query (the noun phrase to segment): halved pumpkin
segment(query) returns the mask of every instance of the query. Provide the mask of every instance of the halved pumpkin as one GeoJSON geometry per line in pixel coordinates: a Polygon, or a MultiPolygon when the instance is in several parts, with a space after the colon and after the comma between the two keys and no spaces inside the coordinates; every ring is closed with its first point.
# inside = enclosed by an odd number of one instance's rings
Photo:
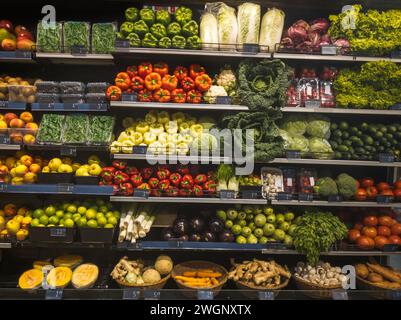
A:
{"type": "Polygon", "coordinates": [[[93,264],[87,263],[89,264],[83,264],[77,267],[74,271],[72,275],[72,284],[75,288],[80,289],[87,289],[93,286],[95,283],[97,279],[99,274],[99,270],[97,266],[93,264]]]}
{"type": "Polygon", "coordinates": [[[35,269],[31,269],[29,270],[24,272],[19,278],[19,279],[18,283],[20,288],[24,290],[32,290],[40,288],[42,284],[44,277],[42,271],[35,269]]]}
{"type": "Polygon", "coordinates": [[[70,268],[66,267],[56,267],[51,270],[48,274],[46,278],[47,283],[50,287],[55,288],[63,288],[67,286],[70,283],[72,275],[72,271],[70,268]]]}
{"type": "Polygon", "coordinates": [[[82,263],[83,259],[81,256],[77,255],[63,255],[65,256],[61,256],[54,259],[54,265],[57,267],[67,267],[72,269],[82,263]]]}

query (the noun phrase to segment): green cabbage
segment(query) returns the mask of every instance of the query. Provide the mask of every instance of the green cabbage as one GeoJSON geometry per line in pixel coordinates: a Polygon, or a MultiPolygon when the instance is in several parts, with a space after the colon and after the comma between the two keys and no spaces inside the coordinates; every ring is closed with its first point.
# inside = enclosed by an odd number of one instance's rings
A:
{"type": "Polygon", "coordinates": [[[309,150],[312,154],[311,153],[312,158],[321,159],[330,159],[333,155],[333,151],[330,144],[327,140],[319,138],[311,138],[309,141],[309,150]]]}
{"type": "Polygon", "coordinates": [[[330,119],[324,116],[318,115],[311,115],[307,118],[307,122],[306,133],[311,137],[321,138],[328,139],[330,138],[330,119]]]}
{"type": "Polygon", "coordinates": [[[239,31],[237,41],[238,44],[258,44],[259,42],[260,21],[261,17],[261,9],[260,5],[252,3],[242,3],[238,8],[238,29],[239,31]]]}
{"type": "Polygon", "coordinates": [[[284,141],[284,146],[283,144],[284,149],[289,150],[291,145],[293,144],[293,139],[291,135],[286,131],[281,129],[279,129],[279,133],[281,137],[282,137],[284,141]]]}
{"type": "Polygon", "coordinates": [[[291,135],[295,136],[298,135],[302,135],[306,132],[307,124],[303,116],[299,115],[288,115],[290,116],[286,117],[282,123],[281,128],[282,129],[286,131],[291,135]]]}
{"type": "Polygon", "coordinates": [[[309,143],[308,139],[307,139],[301,135],[295,135],[297,136],[292,136],[292,142],[290,145],[289,150],[294,150],[304,152],[308,152],[309,150],[309,143]]]}

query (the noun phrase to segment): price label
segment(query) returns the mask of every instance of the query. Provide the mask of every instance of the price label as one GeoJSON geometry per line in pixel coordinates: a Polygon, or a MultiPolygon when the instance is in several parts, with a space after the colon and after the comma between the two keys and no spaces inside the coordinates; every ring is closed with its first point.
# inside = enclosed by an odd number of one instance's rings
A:
{"type": "Polygon", "coordinates": [[[149,196],[149,190],[135,189],[134,188],[134,193],[133,195],[134,197],[145,198],[147,199],[149,196]]]}
{"type": "Polygon", "coordinates": [[[213,300],[214,298],[214,296],[213,291],[209,290],[198,290],[197,292],[197,296],[198,300],[213,300]]]}
{"type": "Polygon", "coordinates": [[[144,296],[145,300],[160,300],[161,293],[159,292],[161,291],[151,290],[145,290],[144,292],[144,296]]]}
{"type": "Polygon", "coordinates": [[[122,94],[121,99],[122,101],[129,102],[136,102],[137,100],[137,94],[122,94]]]}
{"type": "Polygon", "coordinates": [[[215,102],[217,104],[227,105],[231,105],[232,103],[232,98],[228,96],[217,96],[215,102]]]}
{"type": "Polygon", "coordinates": [[[291,193],[282,192],[279,192],[277,197],[278,201],[290,201],[294,198],[293,197],[291,193]]]}
{"type": "Polygon", "coordinates": [[[378,203],[387,204],[393,202],[394,198],[393,196],[379,195],[378,195],[376,199],[377,204],[378,203]]]}
{"type": "Polygon", "coordinates": [[[221,190],[220,193],[220,199],[235,199],[236,197],[236,192],[232,190],[221,190]]]}
{"type": "Polygon", "coordinates": [[[142,250],[143,248],[142,243],[140,242],[134,242],[136,243],[131,243],[130,246],[131,249],[138,250],[142,250]]]}
{"type": "Polygon", "coordinates": [[[147,154],[147,146],[133,146],[133,154],[137,154],[142,155],[147,154]]]}
{"type": "Polygon", "coordinates": [[[70,156],[75,157],[77,153],[77,151],[76,147],[71,147],[65,146],[60,149],[60,155],[63,156],[70,156]]]}
{"type": "Polygon", "coordinates": [[[10,137],[6,135],[0,135],[0,144],[10,144],[10,137]]]}
{"type": "Polygon", "coordinates": [[[241,192],[242,196],[242,198],[247,199],[256,199],[260,198],[260,193],[258,191],[254,190],[245,190],[241,192]]]}
{"type": "Polygon", "coordinates": [[[57,184],[57,192],[60,193],[73,193],[74,189],[74,185],[72,184],[57,184]]]}
{"type": "Polygon", "coordinates": [[[380,153],[379,156],[379,161],[385,163],[390,163],[394,162],[395,158],[393,154],[387,153],[380,153]]]}
{"type": "Polygon", "coordinates": [[[47,292],[46,293],[45,298],[47,300],[61,300],[63,296],[63,290],[61,289],[49,289],[45,291],[47,292]]]}
{"type": "Polygon", "coordinates": [[[140,292],[141,291],[130,288],[128,289],[124,289],[123,292],[123,300],[139,300],[140,298],[140,292]]]}
{"type": "Polygon", "coordinates": [[[7,190],[7,184],[3,183],[1,183],[0,186],[0,192],[6,192],[7,190]]]}
{"type": "Polygon", "coordinates": [[[337,55],[337,47],[334,45],[324,45],[322,46],[321,47],[321,54],[324,55],[337,55]]]}
{"type": "Polygon", "coordinates": [[[390,110],[401,110],[401,103],[398,103],[390,107],[390,110]]]}
{"type": "Polygon", "coordinates": [[[183,243],[183,241],[177,240],[169,240],[168,243],[169,247],[172,248],[178,248],[182,247],[183,243]]]}
{"type": "Polygon", "coordinates": [[[116,38],[115,43],[115,48],[119,49],[122,48],[126,49],[130,48],[130,42],[126,40],[117,40],[116,38]]]}
{"type": "Polygon", "coordinates": [[[32,58],[32,54],[31,51],[21,50],[16,50],[15,53],[15,57],[17,58],[26,59],[30,59],[32,58]]]}
{"type": "Polygon", "coordinates": [[[348,294],[346,290],[333,290],[332,292],[332,296],[333,300],[349,300],[348,294]]]}
{"type": "Polygon", "coordinates": [[[88,53],[88,49],[84,46],[72,46],[71,49],[71,54],[74,55],[86,55],[88,53]]]}
{"type": "Polygon", "coordinates": [[[401,300],[401,290],[389,290],[390,292],[388,294],[388,298],[391,300],[401,300]]]}
{"type": "Polygon", "coordinates": [[[258,295],[259,300],[275,300],[274,292],[270,291],[260,291],[259,290],[258,295]]]}
{"type": "Polygon", "coordinates": [[[301,201],[313,201],[313,194],[304,193],[300,193],[298,196],[298,200],[301,201]]]}
{"type": "Polygon", "coordinates": [[[391,58],[394,59],[401,59],[401,50],[398,50],[391,52],[391,58]]]}
{"type": "Polygon", "coordinates": [[[0,101],[0,108],[6,108],[8,104],[8,101],[0,101]]]}
{"type": "Polygon", "coordinates": [[[286,153],[286,158],[289,159],[301,159],[301,152],[296,150],[287,150],[286,153]]]}
{"type": "Polygon", "coordinates": [[[386,252],[394,252],[398,251],[399,247],[397,244],[385,244],[383,248],[383,251],[386,252]]]}
{"type": "Polygon", "coordinates": [[[51,227],[50,230],[50,237],[58,237],[56,238],[62,237],[66,237],[67,230],[65,229],[67,228],[55,228],[51,227]]]}
{"type": "MultiPolygon", "coordinates": [[[[308,108],[320,108],[321,106],[321,101],[316,99],[312,99],[310,100],[306,100],[305,103],[305,107],[308,108]]],[[[312,94],[311,92],[310,95],[312,94]]],[[[310,88],[309,86],[308,88],[310,88]]]]}
{"type": "Polygon", "coordinates": [[[243,52],[247,53],[256,54],[259,52],[259,45],[257,44],[245,43],[242,45],[243,51],[243,52]]]}
{"type": "Polygon", "coordinates": [[[332,195],[328,197],[328,202],[340,202],[342,201],[342,197],[338,195],[332,195]]]}
{"type": "Polygon", "coordinates": [[[107,111],[107,106],[109,105],[105,104],[101,104],[102,103],[98,104],[90,104],[89,106],[89,110],[98,111],[107,111]]]}

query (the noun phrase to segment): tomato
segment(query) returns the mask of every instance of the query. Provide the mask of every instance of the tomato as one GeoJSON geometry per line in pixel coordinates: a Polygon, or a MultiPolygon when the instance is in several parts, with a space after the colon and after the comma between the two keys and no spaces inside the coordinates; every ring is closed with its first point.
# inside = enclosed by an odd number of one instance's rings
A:
{"type": "Polygon", "coordinates": [[[380,236],[382,236],[389,237],[391,234],[391,229],[389,227],[385,226],[379,226],[377,230],[377,234],[380,236]]]}
{"type": "Polygon", "coordinates": [[[387,190],[382,190],[380,194],[380,195],[387,196],[394,196],[393,191],[390,189],[385,189],[387,190]]]}
{"type": "Polygon", "coordinates": [[[363,222],[365,226],[376,226],[378,224],[378,220],[376,216],[374,215],[369,215],[364,218],[363,222]]]}
{"type": "Polygon", "coordinates": [[[362,230],[363,226],[363,224],[359,222],[357,222],[354,226],[353,230],[354,229],[360,231],[362,230]]]}
{"type": "Polygon", "coordinates": [[[378,249],[383,249],[384,245],[389,244],[389,239],[387,237],[381,236],[376,236],[374,239],[375,243],[375,247],[378,249]]]}
{"type": "Polygon", "coordinates": [[[366,192],[367,194],[367,198],[372,200],[375,199],[378,193],[378,191],[376,187],[372,186],[368,187],[367,186],[366,192]]]}
{"type": "Polygon", "coordinates": [[[398,189],[394,189],[393,192],[394,195],[396,199],[401,199],[401,188],[396,188],[398,189]]]}
{"type": "Polygon", "coordinates": [[[362,235],[366,236],[373,239],[377,236],[377,229],[374,227],[365,226],[362,230],[362,235]]]}
{"type": "Polygon", "coordinates": [[[382,226],[391,227],[394,223],[393,224],[393,220],[390,216],[384,215],[386,216],[380,216],[378,220],[378,224],[382,226]]]}
{"type": "Polygon", "coordinates": [[[392,225],[391,229],[392,235],[399,235],[397,236],[401,235],[401,224],[399,223],[394,223],[396,224],[392,225]]]}
{"type": "Polygon", "coordinates": [[[363,250],[369,250],[374,248],[375,244],[374,240],[370,238],[365,236],[362,236],[358,238],[356,242],[357,242],[358,247],[363,250]]]}
{"type": "Polygon", "coordinates": [[[381,182],[377,185],[377,189],[380,191],[382,191],[390,189],[390,185],[388,183],[384,182],[381,182]]]}
{"type": "Polygon", "coordinates": [[[367,198],[367,194],[365,189],[361,188],[360,188],[358,189],[357,190],[357,191],[355,195],[355,199],[358,201],[365,201],[367,198]]]}
{"type": "Polygon", "coordinates": [[[388,239],[390,244],[395,244],[401,246],[401,238],[399,236],[395,235],[391,235],[388,239]]]}
{"type": "Polygon", "coordinates": [[[373,186],[374,186],[374,180],[371,178],[365,178],[361,180],[361,185],[363,188],[367,188],[373,186]]]}
{"type": "Polygon", "coordinates": [[[401,179],[397,180],[394,184],[394,188],[397,189],[401,189],[401,179]]]}
{"type": "Polygon", "coordinates": [[[348,232],[348,240],[353,243],[355,243],[357,239],[361,236],[361,234],[359,230],[351,229],[348,232]]]}

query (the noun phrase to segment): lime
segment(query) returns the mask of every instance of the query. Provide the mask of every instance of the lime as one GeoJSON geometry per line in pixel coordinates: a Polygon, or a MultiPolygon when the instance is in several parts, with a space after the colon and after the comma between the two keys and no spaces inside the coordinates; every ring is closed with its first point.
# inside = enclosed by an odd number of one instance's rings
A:
{"type": "Polygon", "coordinates": [[[108,211],[105,216],[107,219],[111,217],[114,217],[114,215],[112,211],[108,211]]]}
{"type": "Polygon", "coordinates": [[[91,208],[87,210],[85,216],[86,214],[86,217],[88,220],[95,219],[97,212],[98,211],[93,208],[91,208]]]}
{"type": "Polygon", "coordinates": [[[70,228],[74,227],[74,221],[72,219],[68,218],[69,219],[65,219],[64,223],[65,227],[70,228]]]}
{"type": "Polygon", "coordinates": [[[96,220],[100,220],[98,219],[103,218],[105,217],[103,213],[102,212],[98,212],[96,215],[96,220]]]}
{"type": "Polygon", "coordinates": [[[80,213],[78,214],[83,215],[85,214],[87,210],[86,207],[82,206],[80,206],[79,208],[78,206],[77,213],[80,213]]]}
{"type": "Polygon", "coordinates": [[[107,213],[109,209],[108,210],[107,206],[103,205],[99,207],[99,211],[103,213],[104,214],[106,214],[107,213]]]}
{"type": "Polygon", "coordinates": [[[87,219],[84,217],[83,217],[79,219],[76,223],[79,228],[83,228],[86,227],[87,223],[87,219]]]}
{"type": "Polygon", "coordinates": [[[92,219],[87,222],[87,227],[92,228],[97,228],[98,226],[97,221],[92,219]]]}
{"type": "Polygon", "coordinates": [[[36,218],[32,220],[30,225],[33,227],[37,227],[40,223],[40,222],[38,218],[36,218]]]}
{"type": "Polygon", "coordinates": [[[39,219],[43,214],[44,216],[44,210],[42,209],[36,209],[33,213],[33,218],[35,218],[39,219]]]}
{"type": "Polygon", "coordinates": [[[49,223],[49,219],[46,215],[42,215],[39,219],[40,224],[45,225],[47,225],[49,223]]]}
{"type": "Polygon", "coordinates": [[[97,219],[97,222],[100,227],[104,227],[108,222],[106,218],[105,217],[101,217],[97,219]]]}
{"type": "Polygon", "coordinates": [[[105,225],[104,228],[114,228],[114,226],[113,225],[108,223],[108,224],[105,225]]]}
{"type": "Polygon", "coordinates": [[[55,216],[59,218],[60,220],[64,215],[64,211],[62,210],[57,210],[55,216]]]}
{"type": "Polygon", "coordinates": [[[76,213],[77,211],[77,206],[73,204],[71,205],[70,205],[67,207],[67,211],[72,214],[76,213]]]}
{"type": "Polygon", "coordinates": [[[53,215],[55,216],[51,216],[49,219],[49,224],[56,225],[60,224],[59,223],[59,219],[60,220],[57,216],[53,215]]]}
{"type": "Polygon", "coordinates": [[[111,218],[108,218],[107,222],[115,226],[115,224],[116,226],[118,222],[117,218],[113,217],[109,217],[111,218]]]}
{"type": "Polygon", "coordinates": [[[73,214],[72,219],[76,224],[77,222],[81,217],[81,215],[77,213],[75,214],[73,214]]]}

